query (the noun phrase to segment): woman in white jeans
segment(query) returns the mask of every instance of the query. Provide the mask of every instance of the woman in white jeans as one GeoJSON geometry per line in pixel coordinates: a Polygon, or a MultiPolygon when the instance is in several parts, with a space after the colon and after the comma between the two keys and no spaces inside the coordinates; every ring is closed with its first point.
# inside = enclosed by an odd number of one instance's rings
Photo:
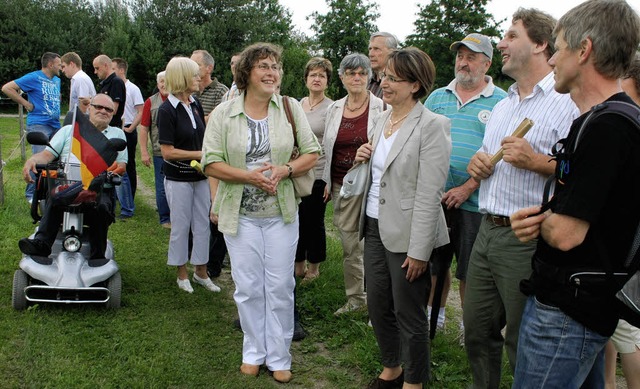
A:
{"type": "Polygon", "coordinates": [[[320,147],[298,102],[290,98],[292,112],[297,128],[297,139],[300,155],[297,159],[291,160],[294,143],[292,128],[286,117],[282,97],[275,93],[281,77],[281,48],[267,43],[256,43],[243,51],[236,66],[235,82],[242,94],[236,98],[221,104],[211,113],[204,139],[202,165],[207,175],[220,180],[212,211],[218,215],[218,228],[224,235],[231,261],[232,275],[236,288],[234,295],[244,336],[242,364],[240,369],[243,374],[257,376],[263,363],[271,371],[276,382],[288,382],[291,378],[291,355],[289,350],[294,330],[294,259],[298,238],[297,204],[301,200],[295,196],[291,178],[303,175],[315,165],[320,147]]]}

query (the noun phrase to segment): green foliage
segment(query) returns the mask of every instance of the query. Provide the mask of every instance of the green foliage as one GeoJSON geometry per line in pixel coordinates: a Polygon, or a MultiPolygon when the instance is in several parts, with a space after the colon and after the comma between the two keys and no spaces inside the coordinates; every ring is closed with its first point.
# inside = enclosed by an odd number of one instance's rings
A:
{"type": "Polygon", "coordinates": [[[330,60],[334,68],[334,73],[328,93],[336,100],[346,94],[342,87],[337,71],[341,60],[348,54],[358,52],[367,55],[369,38],[377,29],[375,22],[379,16],[377,3],[372,3],[367,0],[326,0],[329,11],[324,15],[316,11],[309,17],[315,21],[311,28],[315,33],[315,41],[314,48],[318,54],[330,60]]]}
{"type": "MultiPolygon", "coordinates": [[[[470,33],[476,32],[492,37],[495,45],[502,35],[498,25],[503,21],[495,21],[494,17],[486,11],[487,0],[432,0],[428,4],[421,6],[415,24],[415,33],[408,36],[406,42],[406,46],[415,46],[427,52],[434,62],[437,70],[435,88],[447,85],[454,76],[454,69],[455,55],[448,49],[452,43],[460,40],[470,33]]],[[[498,52],[494,51],[492,67],[487,74],[498,76],[501,60],[498,52]]]]}
{"type": "MultiPolygon", "coordinates": [[[[128,77],[141,88],[144,96],[149,96],[155,87],[155,74],[164,69],[169,59],[177,55],[190,56],[194,49],[207,49],[217,60],[213,75],[229,87],[233,79],[228,64],[230,56],[252,43],[262,41],[280,44],[284,49],[283,63],[285,72],[282,84],[283,93],[299,98],[308,95],[302,77],[306,61],[313,55],[322,55],[332,62],[335,71],[326,94],[335,100],[346,95],[336,71],[344,55],[355,52],[368,53],[368,37],[377,30],[375,23],[379,16],[377,3],[372,0],[326,0],[327,12],[317,11],[308,16],[314,36],[310,38],[293,31],[290,11],[276,0],[5,0],[0,2],[0,53],[0,84],[40,68],[39,59],[44,51],[53,51],[63,54],[69,51],[76,51],[83,60],[83,70],[93,76],[92,60],[100,53],[125,58],[129,63],[128,77]]],[[[420,47],[430,54],[437,67],[436,86],[446,85],[453,76],[454,55],[449,51],[449,45],[470,32],[481,32],[497,39],[500,35],[498,24],[486,10],[487,0],[434,0],[422,6],[415,24],[415,33],[409,36],[406,44],[420,47]]],[[[62,101],[68,100],[69,80],[62,76],[62,101]]],[[[498,79],[500,59],[496,54],[490,73],[498,79]]]]}

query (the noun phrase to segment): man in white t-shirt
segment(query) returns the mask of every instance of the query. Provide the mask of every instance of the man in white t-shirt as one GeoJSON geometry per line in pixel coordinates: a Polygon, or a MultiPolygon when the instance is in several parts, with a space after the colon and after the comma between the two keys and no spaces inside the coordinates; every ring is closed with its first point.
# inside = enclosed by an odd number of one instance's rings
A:
{"type": "Polygon", "coordinates": [[[114,58],[112,61],[112,69],[116,74],[116,76],[125,82],[126,94],[126,98],[124,112],[122,119],[123,127],[127,140],[127,147],[129,159],[127,165],[127,172],[123,177],[121,185],[117,189],[118,198],[121,204],[121,211],[119,219],[123,220],[132,217],[135,209],[134,199],[137,187],[137,173],[135,161],[135,154],[138,141],[137,127],[141,120],[144,101],[140,89],[128,79],[126,77],[128,66],[127,62],[121,58],[114,58]]]}
{"type": "Polygon", "coordinates": [[[73,109],[76,105],[80,106],[82,112],[87,113],[91,98],[96,95],[96,90],[92,80],[82,69],[82,61],[79,55],[74,52],[66,52],[61,58],[61,70],[71,81],[69,104],[69,111],[73,111],[73,109]]]}

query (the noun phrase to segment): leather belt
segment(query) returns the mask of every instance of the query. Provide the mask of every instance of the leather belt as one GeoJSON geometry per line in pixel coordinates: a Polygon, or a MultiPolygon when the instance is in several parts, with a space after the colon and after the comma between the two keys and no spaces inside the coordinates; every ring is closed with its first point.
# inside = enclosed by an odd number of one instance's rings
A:
{"type": "Polygon", "coordinates": [[[510,219],[509,217],[497,215],[487,214],[486,219],[493,224],[497,226],[504,227],[509,227],[511,224],[510,219]]]}

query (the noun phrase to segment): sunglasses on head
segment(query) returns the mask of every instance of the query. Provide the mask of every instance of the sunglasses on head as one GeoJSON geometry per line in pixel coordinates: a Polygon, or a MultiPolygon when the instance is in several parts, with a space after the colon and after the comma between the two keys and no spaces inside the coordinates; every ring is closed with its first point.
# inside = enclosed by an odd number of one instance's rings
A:
{"type": "Polygon", "coordinates": [[[104,110],[108,113],[113,113],[114,111],[114,109],[112,108],[97,104],[91,104],[91,106],[95,108],[95,109],[99,111],[100,110],[104,110]]]}

